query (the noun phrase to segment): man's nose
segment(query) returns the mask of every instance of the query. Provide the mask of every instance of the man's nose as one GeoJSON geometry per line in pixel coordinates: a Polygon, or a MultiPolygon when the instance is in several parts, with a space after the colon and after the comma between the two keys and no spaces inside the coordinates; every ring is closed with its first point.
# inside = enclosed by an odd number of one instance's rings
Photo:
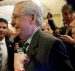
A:
{"type": "Polygon", "coordinates": [[[68,14],[68,18],[71,18],[71,15],[68,14]]]}
{"type": "Polygon", "coordinates": [[[0,28],[0,32],[3,32],[3,28],[0,28]]]}
{"type": "Polygon", "coordinates": [[[11,21],[11,25],[14,27],[16,23],[15,19],[12,19],[11,21]]]}

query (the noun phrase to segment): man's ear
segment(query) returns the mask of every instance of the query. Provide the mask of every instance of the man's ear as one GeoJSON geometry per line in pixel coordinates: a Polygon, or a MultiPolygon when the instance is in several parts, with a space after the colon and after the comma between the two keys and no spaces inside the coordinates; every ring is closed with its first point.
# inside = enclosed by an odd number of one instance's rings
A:
{"type": "Polygon", "coordinates": [[[35,14],[33,14],[31,15],[31,19],[30,23],[33,23],[34,22],[36,18],[35,14]]]}

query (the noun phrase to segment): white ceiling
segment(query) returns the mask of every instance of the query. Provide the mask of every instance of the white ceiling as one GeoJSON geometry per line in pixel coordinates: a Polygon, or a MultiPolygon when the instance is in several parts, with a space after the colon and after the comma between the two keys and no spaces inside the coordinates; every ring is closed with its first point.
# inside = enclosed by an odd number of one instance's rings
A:
{"type": "Polygon", "coordinates": [[[8,5],[17,4],[15,3],[22,1],[26,1],[24,0],[4,0],[0,2],[0,6],[6,5],[10,4],[8,5]]]}

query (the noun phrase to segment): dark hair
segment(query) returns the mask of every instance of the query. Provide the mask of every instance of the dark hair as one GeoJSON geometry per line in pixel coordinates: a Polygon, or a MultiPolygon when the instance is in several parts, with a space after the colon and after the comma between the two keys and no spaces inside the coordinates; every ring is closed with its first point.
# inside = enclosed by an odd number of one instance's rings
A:
{"type": "Polygon", "coordinates": [[[53,17],[52,13],[48,12],[47,17],[48,19],[48,17],[52,18],[53,17]]]}
{"type": "Polygon", "coordinates": [[[72,10],[75,11],[75,0],[66,0],[69,5],[70,5],[72,10]]]}
{"type": "Polygon", "coordinates": [[[73,0],[66,0],[68,4],[74,5],[75,3],[75,1],[73,0]]]}
{"type": "Polygon", "coordinates": [[[7,24],[8,26],[8,23],[6,19],[2,18],[0,18],[0,22],[3,22],[7,24]]]}
{"type": "Polygon", "coordinates": [[[61,12],[62,10],[62,12],[67,9],[71,11],[72,11],[71,8],[72,7],[68,4],[65,4],[62,8],[61,12]]]}

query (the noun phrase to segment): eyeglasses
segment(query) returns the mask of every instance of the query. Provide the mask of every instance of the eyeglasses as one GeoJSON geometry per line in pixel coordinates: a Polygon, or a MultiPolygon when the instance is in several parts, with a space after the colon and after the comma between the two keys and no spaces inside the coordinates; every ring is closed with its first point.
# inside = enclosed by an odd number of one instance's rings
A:
{"type": "Polygon", "coordinates": [[[11,17],[13,18],[11,19],[18,19],[23,16],[26,16],[24,15],[16,15],[11,17]]]}

